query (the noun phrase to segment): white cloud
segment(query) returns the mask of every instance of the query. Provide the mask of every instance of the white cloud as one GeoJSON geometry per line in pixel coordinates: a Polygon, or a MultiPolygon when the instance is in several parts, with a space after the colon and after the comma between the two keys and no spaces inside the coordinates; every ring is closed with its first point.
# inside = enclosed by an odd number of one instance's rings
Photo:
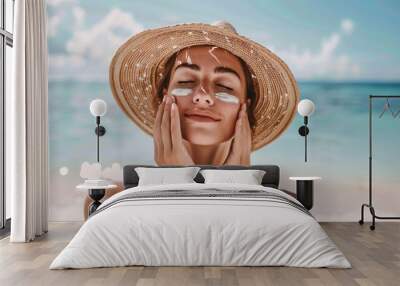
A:
{"type": "Polygon", "coordinates": [[[341,38],[337,33],[333,33],[328,39],[324,39],[321,44],[321,51],[319,56],[322,58],[327,58],[331,56],[334,52],[338,46],[340,42],[341,38]]]}
{"type": "MultiPolygon", "coordinates": [[[[120,164],[118,163],[113,163],[111,167],[105,167],[103,170],[101,164],[96,162],[97,163],[89,164],[91,163],[85,161],[81,164],[80,173],[80,177],[84,179],[108,179],[114,182],[122,182],[123,180],[123,170],[120,164]]],[[[60,174],[65,173],[63,169],[63,173],[61,169],[66,168],[67,167],[60,168],[60,174]]],[[[67,169],[66,174],[69,173],[67,169]]]]}
{"type": "MultiPolygon", "coordinates": [[[[127,38],[143,30],[143,26],[134,19],[132,15],[119,9],[112,9],[102,19],[91,25],[86,24],[86,11],[73,1],[53,0],[53,3],[74,3],[68,11],[72,16],[74,20],[72,36],[66,43],[66,53],[49,54],[50,79],[73,79],[83,81],[108,81],[108,67],[114,52],[127,38]]],[[[294,44],[291,48],[277,49],[269,48],[280,56],[290,67],[298,79],[344,79],[359,78],[362,70],[347,54],[338,54],[338,49],[343,42],[350,40],[354,29],[354,22],[350,19],[343,19],[340,24],[340,29],[327,37],[321,39],[320,46],[315,50],[308,49],[300,50],[294,44]]],[[[58,9],[54,17],[49,19],[49,36],[55,35],[60,25],[59,18],[64,17],[64,9],[58,9]]],[[[269,37],[266,33],[263,37],[269,37]]]]}
{"type": "Polygon", "coordinates": [[[47,0],[47,5],[56,7],[61,5],[73,3],[76,3],[76,0],[47,0]]]}
{"type": "Polygon", "coordinates": [[[95,163],[91,164],[87,162],[85,162],[81,164],[80,175],[81,178],[88,179],[97,179],[101,178],[102,171],[101,170],[102,168],[100,163],[95,163]]]}
{"type": "Polygon", "coordinates": [[[103,19],[88,29],[76,30],[72,38],[67,42],[67,51],[71,54],[96,60],[110,59],[110,55],[114,52],[115,48],[122,44],[129,34],[130,35],[135,34],[143,30],[143,27],[133,19],[131,15],[118,9],[112,9],[103,19]],[[121,36],[122,33],[126,36],[121,36]]]}
{"type": "Polygon", "coordinates": [[[85,19],[85,17],[86,13],[84,9],[79,6],[75,6],[72,11],[74,18],[74,19],[75,30],[81,29],[83,26],[85,19]]]}
{"type": "Polygon", "coordinates": [[[71,22],[72,21],[65,16],[71,15],[73,19],[72,24],[73,29],[77,30],[82,28],[85,18],[85,13],[84,9],[79,6],[76,1],[72,0],[52,0],[48,3],[51,8],[48,14],[47,28],[48,32],[48,37],[55,37],[59,31],[59,27],[66,23],[62,21],[67,21],[71,22]]]}
{"type": "Polygon", "coordinates": [[[62,17],[62,13],[58,13],[60,14],[56,14],[48,18],[47,25],[48,38],[49,37],[54,37],[57,33],[59,27],[61,23],[62,17]]]}
{"type": "Polygon", "coordinates": [[[88,66],[85,63],[86,61],[79,57],[73,55],[63,54],[49,54],[49,60],[50,68],[49,77],[54,80],[61,80],[67,78],[73,78],[77,76],[77,71],[81,71],[78,74],[81,80],[90,80],[90,74],[81,72],[88,66]]]}
{"type": "Polygon", "coordinates": [[[348,34],[351,34],[353,32],[354,28],[354,24],[352,20],[348,19],[343,19],[341,22],[341,27],[344,32],[348,34]]]}
{"type": "Polygon", "coordinates": [[[294,48],[286,50],[272,50],[278,55],[287,63],[292,70],[297,79],[347,79],[360,77],[361,69],[357,64],[352,62],[351,58],[347,55],[344,54],[338,55],[337,50],[344,38],[344,33],[348,35],[353,31],[353,22],[347,19],[342,21],[341,26],[341,31],[332,33],[329,37],[322,39],[319,49],[315,52],[313,52],[308,49],[300,52],[294,45],[294,48]]]}
{"type": "Polygon", "coordinates": [[[114,182],[122,182],[123,180],[123,170],[120,165],[119,163],[113,163],[111,167],[106,167],[102,172],[102,174],[103,178],[112,180],[114,182]]]}
{"type": "Polygon", "coordinates": [[[143,26],[134,19],[132,15],[119,9],[113,9],[109,11],[107,15],[96,23],[84,29],[85,23],[85,16],[86,12],[76,4],[72,11],[75,23],[72,37],[66,42],[66,53],[53,55],[49,57],[50,72],[49,74],[51,79],[62,79],[71,78],[79,80],[93,80],[108,81],[108,67],[114,52],[127,38],[143,30],[143,26]]]}

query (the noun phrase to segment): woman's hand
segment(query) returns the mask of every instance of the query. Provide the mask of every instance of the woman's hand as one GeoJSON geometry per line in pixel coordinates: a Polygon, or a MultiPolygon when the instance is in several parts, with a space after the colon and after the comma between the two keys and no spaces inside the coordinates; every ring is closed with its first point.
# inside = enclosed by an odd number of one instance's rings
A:
{"type": "Polygon", "coordinates": [[[159,107],[157,112],[153,134],[155,161],[158,165],[195,165],[190,155],[182,137],[181,130],[179,112],[178,108],[173,97],[166,95],[159,107]]]}
{"type": "Polygon", "coordinates": [[[246,104],[242,104],[236,124],[234,137],[230,152],[224,165],[250,165],[251,141],[251,130],[246,110],[246,104]]]}

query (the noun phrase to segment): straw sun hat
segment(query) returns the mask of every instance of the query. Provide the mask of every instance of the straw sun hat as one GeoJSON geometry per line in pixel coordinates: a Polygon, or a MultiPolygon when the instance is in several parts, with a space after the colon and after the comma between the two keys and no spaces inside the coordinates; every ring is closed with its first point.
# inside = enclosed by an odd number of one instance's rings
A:
{"type": "Polygon", "coordinates": [[[233,26],[226,22],[219,22],[213,25],[197,23],[172,26],[147,30],[135,35],[125,42],[116,52],[110,65],[109,76],[113,96],[126,115],[148,134],[152,135],[157,107],[153,104],[159,84],[163,81],[165,64],[172,55],[187,47],[201,45],[216,46],[225,49],[243,60],[247,65],[252,77],[256,96],[256,102],[254,110],[255,123],[253,128],[252,145],[252,150],[258,149],[276,139],[289,125],[295,115],[300,93],[294,77],[286,64],[276,55],[263,46],[243,36],[237,34],[233,26]]]}

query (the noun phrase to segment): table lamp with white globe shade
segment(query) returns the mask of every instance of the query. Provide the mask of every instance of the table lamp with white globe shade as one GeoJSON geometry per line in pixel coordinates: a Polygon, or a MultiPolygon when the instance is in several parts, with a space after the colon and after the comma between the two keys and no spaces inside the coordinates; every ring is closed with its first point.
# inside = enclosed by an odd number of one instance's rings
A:
{"type": "Polygon", "coordinates": [[[305,162],[307,162],[307,136],[309,133],[309,129],[307,125],[308,125],[309,117],[310,116],[314,113],[315,109],[315,105],[314,104],[311,100],[307,99],[302,99],[298,104],[297,109],[299,114],[304,117],[304,125],[301,126],[298,131],[300,135],[304,137],[305,139],[305,162]]]}
{"type": "Polygon", "coordinates": [[[105,101],[101,99],[96,99],[91,101],[90,106],[90,111],[92,115],[96,117],[96,122],[97,126],[95,129],[95,133],[97,136],[97,162],[99,162],[99,137],[104,135],[106,131],[104,127],[100,125],[100,117],[104,116],[106,114],[107,110],[107,105],[105,101]]]}

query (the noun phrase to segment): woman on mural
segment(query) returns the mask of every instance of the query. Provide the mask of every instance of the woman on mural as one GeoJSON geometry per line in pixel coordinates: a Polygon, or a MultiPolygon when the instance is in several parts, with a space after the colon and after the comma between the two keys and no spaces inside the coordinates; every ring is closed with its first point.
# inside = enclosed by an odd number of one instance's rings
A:
{"type": "Polygon", "coordinates": [[[184,165],[201,164],[235,164],[248,165],[250,161],[251,141],[251,125],[249,121],[254,122],[252,114],[253,110],[254,92],[251,79],[248,71],[240,59],[227,51],[213,46],[196,46],[183,49],[171,58],[167,64],[167,74],[157,91],[157,97],[163,101],[158,107],[153,133],[155,149],[155,159],[158,164],[180,164],[184,165]]]}
{"type": "MultiPolygon", "coordinates": [[[[250,165],[250,153],[273,141],[287,128],[294,117],[299,97],[299,92],[295,79],[286,65],[280,58],[264,47],[238,34],[231,24],[224,22],[220,22],[213,25],[203,24],[186,24],[144,31],[132,37],[117,50],[110,66],[110,83],[114,98],[125,113],[143,130],[153,136],[155,162],[159,165],[190,165],[201,164],[224,165],[250,165]]],[[[107,192],[105,199],[122,190],[122,186],[107,192]]],[[[86,199],[84,209],[85,219],[90,200],[86,199]]]]}
{"type": "Polygon", "coordinates": [[[286,64],[268,49],[242,36],[238,35],[231,24],[224,22],[220,22],[214,25],[200,24],[186,24],[145,31],[134,36],[120,47],[113,58],[110,68],[110,81],[114,97],[121,108],[139,127],[153,136],[155,162],[159,165],[192,165],[196,164],[231,165],[249,165],[251,152],[269,143],[279,136],[288,126],[295,114],[299,93],[296,82],[286,64]]]}

